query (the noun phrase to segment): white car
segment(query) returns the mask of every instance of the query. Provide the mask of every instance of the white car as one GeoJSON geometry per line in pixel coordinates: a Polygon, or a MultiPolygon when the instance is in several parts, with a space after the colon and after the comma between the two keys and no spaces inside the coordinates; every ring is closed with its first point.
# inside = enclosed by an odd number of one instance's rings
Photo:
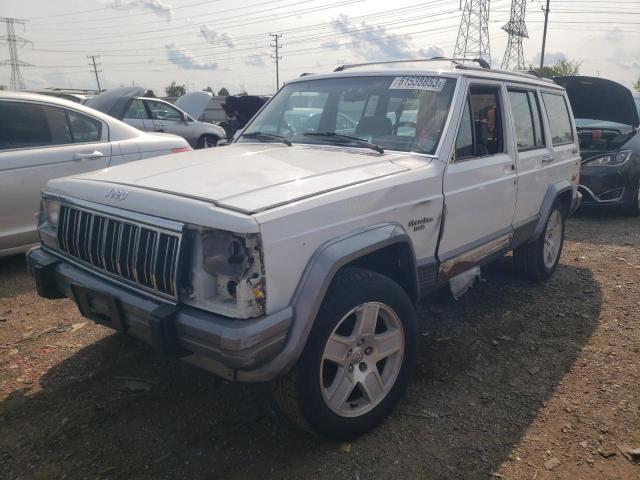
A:
{"type": "Polygon", "coordinates": [[[67,100],[37,94],[2,91],[0,95],[0,256],[10,255],[23,252],[38,242],[35,217],[41,197],[40,192],[47,180],[54,178],[97,170],[127,162],[192,149],[182,138],[171,135],[146,134],[104,114],[67,100]]]}
{"type": "Polygon", "coordinates": [[[139,87],[122,87],[105,91],[97,96],[87,100],[86,105],[108,114],[144,131],[166,132],[178,135],[186,139],[193,148],[207,148],[217,146],[220,141],[226,139],[226,132],[221,126],[198,120],[212,97],[209,92],[192,92],[179,98],[175,105],[158,98],[144,96],[146,89],[139,87]],[[181,104],[190,112],[188,113],[179,108],[181,104]]]}
{"type": "Polygon", "coordinates": [[[457,297],[469,287],[483,265],[510,251],[524,276],[543,281],[556,271],[563,246],[565,219],[578,205],[579,148],[574,122],[564,89],[555,83],[524,74],[459,65],[455,68],[435,64],[434,68],[359,71],[343,66],[337,73],[301,77],[285,84],[229,147],[182,155],[49,182],[45,189],[39,229],[43,246],[29,251],[28,258],[40,295],[49,298],[65,296],[76,299],[84,316],[149,342],[161,353],[180,357],[232,381],[273,381],[273,391],[282,408],[297,423],[330,438],[351,438],[382,422],[403,394],[416,353],[416,305],[425,295],[447,285],[457,297]],[[309,107],[321,109],[319,121],[308,132],[286,124],[287,111],[309,107]],[[339,115],[345,113],[356,123],[354,136],[336,133],[339,115]]]}

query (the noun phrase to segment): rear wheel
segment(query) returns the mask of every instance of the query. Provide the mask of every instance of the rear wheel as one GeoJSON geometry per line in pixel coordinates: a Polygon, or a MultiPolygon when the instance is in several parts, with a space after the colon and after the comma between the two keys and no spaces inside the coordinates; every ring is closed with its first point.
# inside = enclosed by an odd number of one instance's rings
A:
{"type": "Polygon", "coordinates": [[[560,258],[564,241],[565,221],[565,214],[566,210],[561,202],[556,202],[553,207],[547,219],[544,232],[539,238],[514,250],[514,258],[517,266],[522,275],[532,280],[541,281],[550,277],[556,271],[560,258]]]}
{"type": "Polygon", "coordinates": [[[214,135],[207,135],[209,134],[201,136],[198,140],[197,145],[198,150],[199,149],[215,147],[216,147],[219,141],[218,137],[214,135]]]}
{"type": "Polygon", "coordinates": [[[408,382],[415,353],[416,328],[415,311],[407,295],[401,287],[389,278],[367,270],[348,268],[337,274],[322,304],[300,360],[292,372],[274,382],[272,390],[276,401],[284,412],[298,425],[320,435],[335,439],[348,439],[358,436],[379,424],[391,411],[402,396],[408,382]]]}

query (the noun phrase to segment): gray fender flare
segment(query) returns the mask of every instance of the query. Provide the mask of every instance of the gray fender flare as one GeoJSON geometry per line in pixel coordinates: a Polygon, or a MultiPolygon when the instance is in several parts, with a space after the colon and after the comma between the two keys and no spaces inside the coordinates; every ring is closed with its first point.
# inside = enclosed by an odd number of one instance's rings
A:
{"type": "MultiPolygon", "coordinates": [[[[303,350],[319,309],[327,290],[337,271],[346,264],[369,253],[394,244],[407,243],[411,249],[415,264],[415,255],[411,240],[401,225],[396,223],[385,223],[362,228],[329,241],[319,247],[309,261],[293,296],[291,304],[293,311],[293,321],[283,350],[270,361],[256,369],[249,371],[237,371],[237,379],[243,381],[263,381],[272,379],[289,370],[299,358],[303,350]]],[[[415,281],[418,286],[417,273],[415,281]]]]}
{"type": "Polygon", "coordinates": [[[531,238],[532,241],[539,238],[543,234],[547,220],[551,212],[551,210],[556,201],[561,194],[567,191],[573,190],[573,186],[569,180],[565,179],[552,184],[548,188],[542,203],[540,211],[540,215],[533,234],[531,238]]]}

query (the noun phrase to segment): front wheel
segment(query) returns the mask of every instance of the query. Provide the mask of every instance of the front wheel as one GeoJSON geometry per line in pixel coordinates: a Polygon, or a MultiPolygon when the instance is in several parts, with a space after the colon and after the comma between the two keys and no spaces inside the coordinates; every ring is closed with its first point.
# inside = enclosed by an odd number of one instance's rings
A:
{"type": "Polygon", "coordinates": [[[556,202],[553,207],[547,219],[544,232],[539,238],[514,250],[514,258],[517,266],[522,275],[529,279],[536,281],[540,281],[548,279],[554,273],[558,266],[563,246],[565,229],[565,214],[566,210],[561,202],[556,202]]]}
{"type": "Polygon", "coordinates": [[[219,137],[212,135],[202,135],[198,140],[197,144],[197,148],[200,149],[216,147],[219,141],[219,137]]]}
{"type": "Polygon", "coordinates": [[[401,397],[408,383],[415,354],[416,324],[414,307],[404,290],[390,278],[367,270],[347,268],[336,275],[321,306],[301,358],[293,371],[273,383],[272,390],[276,401],[284,412],[297,424],[322,436],[334,439],[351,439],[369,430],[387,417],[401,397]]]}
{"type": "Polygon", "coordinates": [[[638,182],[633,192],[630,200],[625,207],[626,213],[631,216],[640,216],[640,179],[638,182]]]}

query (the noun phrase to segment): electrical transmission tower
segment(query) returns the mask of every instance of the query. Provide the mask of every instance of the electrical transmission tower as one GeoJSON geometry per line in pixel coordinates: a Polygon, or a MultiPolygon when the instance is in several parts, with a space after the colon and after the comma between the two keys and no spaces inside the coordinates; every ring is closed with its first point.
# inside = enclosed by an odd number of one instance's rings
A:
{"type": "Polygon", "coordinates": [[[490,0],[465,0],[463,11],[454,52],[454,57],[467,58],[479,58],[485,60],[491,65],[490,47],[488,26],[489,16],[489,6],[490,0]]]}
{"type": "Polygon", "coordinates": [[[272,38],[274,43],[270,45],[274,50],[274,55],[270,56],[274,59],[276,67],[276,92],[279,88],[279,60],[283,58],[279,54],[279,49],[281,48],[280,39],[282,36],[282,34],[275,34],[271,33],[269,34],[272,38]]]}
{"type": "Polygon", "coordinates": [[[506,48],[501,67],[503,69],[521,71],[525,70],[525,66],[523,50],[523,38],[528,38],[528,33],[525,21],[526,5],[526,0],[512,0],[511,7],[510,20],[501,28],[509,34],[506,48]]]}
{"type": "Polygon", "coordinates": [[[100,56],[98,55],[90,55],[86,57],[91,60],[93,62],[88,65],[93,67],[92,68],[91,73],[92,71],[95,75],[97,84],[98,92],[99,94],[101,91],[100,83],[98,73],[103,71],[96,68],[102,64],[100,63],[96,64],[96,58],[100,58],[100,56]]]}
{"type": "Polygon", "coordinates": [[[15,34],[15,24],[20,24],[24,26],[25,21],[16,18],[0,17],[0,21],[6,22],[6,36],[0,36],[0,44],[9,46],[9,59],[4,61],[0,61],[0,65],[11,65],[11,70],[10,89],[26,89],[24,80],[20,71],[20,66],[33,66],[29,63],[20,61],[18,57],[18,46],[23,46],[28,43],[32,42],[15,34]]]}

